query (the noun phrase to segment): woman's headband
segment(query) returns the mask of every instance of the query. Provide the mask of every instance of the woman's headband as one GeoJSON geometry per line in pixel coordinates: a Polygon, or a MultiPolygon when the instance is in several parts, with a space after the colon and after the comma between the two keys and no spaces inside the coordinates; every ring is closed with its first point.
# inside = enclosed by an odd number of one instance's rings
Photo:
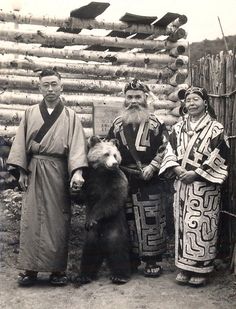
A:
{"type": "Polygon", "coordinates": [[[205,88],[195,87],[190,87],[190,88],[186,90],[184,97],[186,99],[187,96],[191,94],[195,94],[194,93],[198,95],[204,100],[209,101],[209,98],[207,92],[205,88]]]}

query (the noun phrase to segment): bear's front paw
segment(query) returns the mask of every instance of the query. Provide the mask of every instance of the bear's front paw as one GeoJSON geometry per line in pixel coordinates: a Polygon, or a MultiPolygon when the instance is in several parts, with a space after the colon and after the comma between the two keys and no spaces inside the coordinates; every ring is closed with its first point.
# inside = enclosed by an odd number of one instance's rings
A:
{"type": "Polygon", "coordinates": [[[88,231],[94,227],[96,225],[97,225],[98,222],[95,220],[94,219],[87,221],[85,224],[85,229],[88,231]]]}
{"type": "Polygon", "coordinates": [[[110,278],[110,280],[111,280],[113,284],[119,284],[119,285],[127,283],[129,280],[129,278],[125,276],[116,275],[112,275],[110,278]]]}

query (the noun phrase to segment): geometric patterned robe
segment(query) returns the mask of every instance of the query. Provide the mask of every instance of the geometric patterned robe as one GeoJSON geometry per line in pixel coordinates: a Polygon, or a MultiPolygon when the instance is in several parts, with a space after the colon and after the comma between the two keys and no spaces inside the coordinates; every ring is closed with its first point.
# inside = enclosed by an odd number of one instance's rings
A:
{"type": "Polygon", "coordinates": [[[119,149],[122,158],[121,167],[129,167],[137,170],[137,165],[133,157],[130,153],[129,145],[133,142],[133,146],[143,167],[150,164],[155,168],[155,173],[151,180],[145,181],[134,175],[129,173],[124,169],[129,182],[129,198],[126,205],[126,216],[129,228],[133,256],[138,256],[143,259],[160,255],[166,251],[166,224],[164,196],[162,182],[159,177],[158,173],[168,140],[168,134],[165,125],[159,121],[155,115],[150,114],[148,121],[140,123],[137,129],[134,131],[131,125],[124,125],[121,116],[115,119],[112,126],[108,132],[107,139],[117,138],[119,142],[119,149]],[[126,140],[131,138],[131,143],[126,140]]]}
{"type": "Polygon", "coordinates": [[[182,269],[199,273],[210,273],[213,269],[213,262],[216,256],[217,240],[221,195],[220,186],[226,178],[228,174],[227,167],[227,156],[229,148],[223,126],[218,122],[210,117],[209,114],[205,114],[199,121],[196,127],[193,131],[190,130],[188,117],[178,123],[173,127],[173,131],[170,135],[170,143],[167,148],[168,150],[163,161],[160,174],[164,172],[167,168],[179,165],[188,170],[193,170],[198,174],[199,178],[191,184],[185,184],[176,178],[174,185],[175,187],[174,204],[175,232],[175,262],[176,266],[182,269]]]}

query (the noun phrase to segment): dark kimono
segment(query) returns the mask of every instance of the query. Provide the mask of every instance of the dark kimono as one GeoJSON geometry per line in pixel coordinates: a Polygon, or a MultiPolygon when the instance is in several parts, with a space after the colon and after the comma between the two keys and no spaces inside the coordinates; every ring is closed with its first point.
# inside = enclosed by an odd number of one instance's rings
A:
{"type": "Polygon", "coordinates": [[[174,184],[176,192],[174,196],[175,236],[175,260],[176,266],[182,269],[199,273],[210,273],[213,269],[213,262],[216,256],[216,250],[221,196],[220,186],[227,177],[227,165],[228,143],[225,135],[223,126],[207,114],[199,120],[196,129],[190,132],[188,125],[188,118],[176,124],[170,137],[170,143],[167,147],[168,150],[163,161],[160,173],[162,173],[170,167],[181,165],[184,169],[195,171],[199,177],[197,180],[190,184],[185,184],[177,179],[174,184]]]}
{"type": "Polygon", "coordinates": [[[28,172],[29,176],[29,184],[23,200],[21,219],[20,247],[18,269],[50,272],[57,271],[62,271],[66,269],[67,263],[68,237],[69,233],[71,209],[70,208],[69,181],[72,174],[76,169],[87,166],[86,149],[86,143],[82,126],[74,111],[66,108],[60,102],[49,116],[45,103],[40,104],[29,108],[25,113],[23,117],[14,140],[8,160],[8,164],[21,168],[28,172]]]}
{"type": "Polygon", "coordinates": [[[121,116],[114,120],[108,134],[107,139],[117,138],[119,142],[119,149],[122,157],[121,168],[123,167],[129,182],[130,191],[129,192],[129,200],[127,201],[126,214],[129,227],[132,249],[133,253],[140,256],[141,258],[158,256],[165,252],[166,248],[166,226],[165,207],[163,189],[162,183],[159,178],[158,173],[161,164],[168,138],[168,134],[165,125],[158,120],[155,115],[151,114],[148,121],[141,123],[135,131],[131,125],[123,125],[121,116]],[[129,147],[134,147],[142,166],[143,167],[150,164],[154,167],[155,173],[151,180],[145,181],[135,174],[129,172],[124,168],[137,169],[136,161],[130,151],[129,147]]]}

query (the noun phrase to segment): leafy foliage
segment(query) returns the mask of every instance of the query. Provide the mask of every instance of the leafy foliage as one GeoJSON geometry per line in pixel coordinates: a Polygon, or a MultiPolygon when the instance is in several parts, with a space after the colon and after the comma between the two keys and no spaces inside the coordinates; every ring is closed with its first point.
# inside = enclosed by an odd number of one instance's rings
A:
{"type": "MultiPolygon", "coordinates": [[[[192,64],[195,64],[200,58],[209,54],[211,55],[215,55],[222,51],[226,50],[225,44],[223,38],[218,38],[214,40],[208,40],[206,39],[200,42],[193,42],[190,46],[190,60],[192,64]]],[[[232,35],[234,36],[229,36],[225,37],[229,50],[234,50],[236,47],[236,35],[232,35]]]]}

